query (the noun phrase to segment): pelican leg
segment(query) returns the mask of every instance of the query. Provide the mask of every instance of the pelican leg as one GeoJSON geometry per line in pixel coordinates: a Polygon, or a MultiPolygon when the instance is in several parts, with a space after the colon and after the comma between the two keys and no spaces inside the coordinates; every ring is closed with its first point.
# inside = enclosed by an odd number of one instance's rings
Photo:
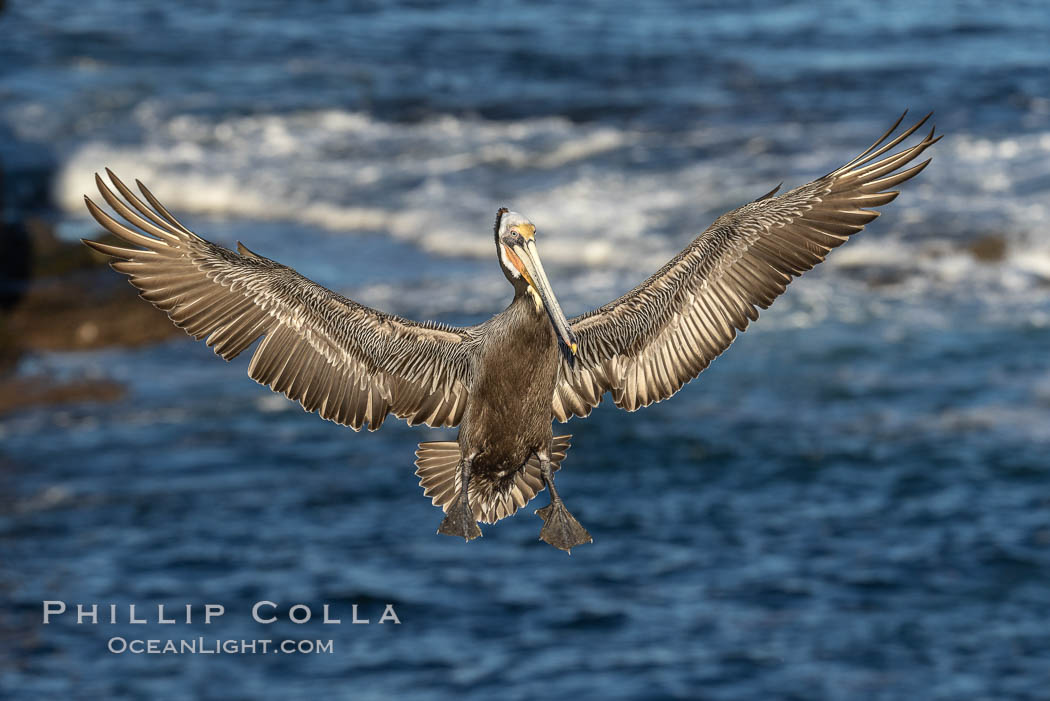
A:
{"type": "Polygon", "coordinates": [[[461,460],[459,468],[461,488],[459,496],[455,503],[450,506],[437,532],[446,535],[463,537],[466,542],[483,535],[470,508],[468,492],[472,461],[471,457],[466,457],[461,460]]]}
{"type": "Polygon", "coordinates": [[[539,455],[541,475],[544,482],[550,493],[550,504],[534,512],[543,519],[544,523],[540,533],[540,539],[555,547],[571,553],[571,548],[580,545],[592,542],[592,537],[571,514],[567,509],[555,488],[553,474],[550,464],[549,455],[539,455]]]}

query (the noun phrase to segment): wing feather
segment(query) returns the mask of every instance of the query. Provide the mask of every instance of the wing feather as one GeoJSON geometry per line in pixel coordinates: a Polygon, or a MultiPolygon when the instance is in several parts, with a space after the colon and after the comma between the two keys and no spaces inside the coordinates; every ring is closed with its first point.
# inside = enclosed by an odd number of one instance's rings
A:
{"type": "Polygon", "coordinates": [[[890,203],[899,193],[891,189],[915,176],[929,164],[929,159],[902,170],[939,139],[932,130],[915,145],[885,156],[925,124],[930,114],[891,139],[903,120],[904,114],[881,138],[849,163],[808,184],[777,196],[779,188],[721,217],[655,275],[619,299],[569,322],[578,339],[578,353],[573,365],[563,361],[551,411],[562,422],[573,416],[586,416],[608,391],[617,405],[630,411],[670,397],[708,366],[775,298],[784,292],[789,282],[823,261],[826,255],[880,214],[870,209],[890,203]]]}
{"type": "Polygon", "coordinates": [[[452,427],[460,421],[473,375],[479,336],[474,329],[415,322],[368,308],[312,282],[287,267],[240,247],[239,254],[204,240],[179,223],[144,185],[136,180],[144,201],[107,169],[115,193],[98,174],[95,181],[102,197],[124,221],[119,221],[86,197],[87,209],[100,224],[122,241],[126,246],[84,241],[88,246],[113,258],[112,267],[127,276],[145,299],[166,313],[177,326],[206,343],[225,360],[233,359],[262,337],[249,366],[250,377],[301,403],[305,409],[358,430],[379,428],[388,412],[413,423],[452,427]]]}

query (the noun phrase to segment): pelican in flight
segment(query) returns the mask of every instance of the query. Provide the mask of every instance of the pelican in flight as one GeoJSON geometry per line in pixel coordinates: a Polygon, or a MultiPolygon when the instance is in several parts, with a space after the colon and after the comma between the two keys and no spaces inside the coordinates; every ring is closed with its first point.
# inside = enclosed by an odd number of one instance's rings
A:
{"type": "Polygon", "coordinates": [[[930,115],[891,139],[904,115],[878,141],[850,162],[805,185],[777,196],[779,188],[721,217],[654,275],[615,301],[570,320],[563,313],[538,255],[536,227],[523,215],[502,207],[496,214],[494,237],[497,259],[515,294],[507,309],[471,328],[413,321],[369,308],[306,279],[290,268],[255,253],[239,243],[237,253],[203,239],[181,224],[141,182],[136,181],[141,198],[107,169],[114,191],[96,174],[97,189],[122,222],[85,197],[91,215],[126,246],[86,240],[86,245],[114,259],[111,265],[178,326],[229,361],[263,337],[251,358],[248,375],[324,418],[355,429],[378,430],[389,413],[412,424],[459,428],[457,441],[420,443],[415,471],[426,496],[446,513],[437,533],[472,539],[482,535],[477,522],[493,523],[516,512],[546,487],[551,502],[536,512],[544,520],[539,539],[565,551],[593,540],[570,512],[555,487],[555,476],[567,452],[570,436],[553,436],[552,422],[587,416],[608,392],[616,405],[630,412],[668,398],[707,367],[791,282],[860,230],[900,193],[892,189],[920,173],[930,160],[908,165],[939,139],[932,130],[916,144],[885,156],[923,125],[930,115]]]}

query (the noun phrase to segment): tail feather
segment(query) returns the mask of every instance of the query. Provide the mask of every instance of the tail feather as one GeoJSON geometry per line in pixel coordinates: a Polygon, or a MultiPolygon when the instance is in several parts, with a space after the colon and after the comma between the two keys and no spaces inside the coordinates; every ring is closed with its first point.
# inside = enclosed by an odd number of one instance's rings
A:
{"type": "MultiPolygon", "coordinates": [[[[545,488],[540,471],[540,465],[537,457],[533,455],[522,469],[503,485],[472,479],[468,491],[468,498],[475,518],[482,523],[493,523],[514,513],[526,504],[545,488]]],[[[425,495],[446,512],[460,491],[460,477],[459,473],[460,451],[457,442],[420,442],[416,455],[416,472],[425,495]]],[[[570,444],[571,435],[553,437],[551,445],[551,466],[554,471],[559,470],[570,444]]]]}

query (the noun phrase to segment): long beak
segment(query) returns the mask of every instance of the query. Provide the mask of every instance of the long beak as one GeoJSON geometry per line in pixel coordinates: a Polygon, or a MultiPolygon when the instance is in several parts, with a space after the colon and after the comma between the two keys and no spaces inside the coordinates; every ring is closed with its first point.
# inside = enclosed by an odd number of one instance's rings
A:
{"type": "Polygon", "coordinates": [[[534,240],[526,240],[523,245],[516,245],[511,249],[518,257],[525,268],[524,273],[527,280],[537,292],[556,332],[564,345],[566,356],[571,364],[574,360],[577,350],[577,340],[554,294],[539,257],[534,240]]]}

